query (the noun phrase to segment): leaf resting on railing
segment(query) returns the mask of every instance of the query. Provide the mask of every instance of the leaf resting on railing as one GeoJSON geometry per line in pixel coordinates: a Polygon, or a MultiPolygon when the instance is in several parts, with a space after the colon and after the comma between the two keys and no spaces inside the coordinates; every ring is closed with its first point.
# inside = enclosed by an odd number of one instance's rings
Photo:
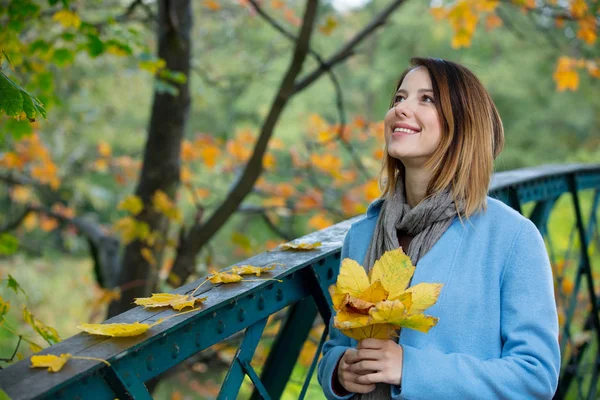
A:
{"type": "Polygon", "coordinates": [[[315,249],[321,246],[323,244],[320,242],[316,242],[314,243],[285,243],[280,245],[279,248],[280,250],[289,251],[307,251],[315,249]]]}
{"type": "Polygon", "coordinates": [[[140,305],[146,308],[167,307],[171,307],[178,312],[187,307],[194,308],[195,304],[204,302],[208,297],[199,298],[195,298],[190,295],[175,294],[167,293],[154,293],[151,297],[141,298],[136,298],[134,302],[136,305],[140,305]]]}

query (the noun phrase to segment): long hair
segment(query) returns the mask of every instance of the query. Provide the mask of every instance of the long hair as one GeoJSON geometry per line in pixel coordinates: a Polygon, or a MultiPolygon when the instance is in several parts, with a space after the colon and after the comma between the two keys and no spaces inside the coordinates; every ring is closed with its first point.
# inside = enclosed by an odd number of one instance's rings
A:
{"type": "MultiPolygon", "coordinates": [[[[411,67],[403,72],[396,86],[394,93],[398,90],[407,74],[416,67],[426,67],[431,79],[435,98],[435,105],[441,122],[442,134],[438,147],[424,166],[433,173],[427,189],[426,198],[449,188],[456,203],[464,206],[462,217],[469,217],[478,211],[486,209],[486,198],[493,171],[493,161],[500,153],[504,145],[504,130],[498,111],[489,94],[477,77],[465,67],[453,62],[436,58],[425,58],[417,57],[411,59],[411,67]]],[[[401,161],[388,155],[388,146],[386,142],[379,182],[383,197],[393,194],[398,179],[404,176],[404,167],[401,161]]],[[[393,95],[389,108],[394,106],[393,95]]]]}

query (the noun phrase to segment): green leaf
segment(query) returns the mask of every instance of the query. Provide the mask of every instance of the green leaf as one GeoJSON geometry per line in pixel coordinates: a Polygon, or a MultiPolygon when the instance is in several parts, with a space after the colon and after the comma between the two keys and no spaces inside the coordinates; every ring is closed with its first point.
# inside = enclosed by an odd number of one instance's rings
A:
{"type": "Polygon", "coordinates": [[[100,55],[104,52],[104,45],[102,41],[100,40],[98,36],[91,33],[87,35],[88,39],[87,48],[88,54],[93,58],[94,58],[100,55]]]}
{"type": "Polygon", "coordinates": [[[18,239],[13,235],[6,233],[2,233],[4,234],[0,234],[0,255],[7,255],[14,254],[18,249],[18,239]]]}
{"type": "Polygon", "coordinates": [[[3,50],[2,49],[2,53],[6,59],[11,69],[14,71],[14,65],[13,67],[12,62],[8,54],[3,50]]]}
{"type": "Polygon", "coordinates": [[[11,400],[11,399],[6,392],[2,389],[0,389],[0,400],[11,400]]]}
{"type": "Polygon", "coordinates": [[[33,133],[33,128],[27,119],[19,120],[12,118],[7,118],[0,127],[0,129],[9,134],[16,140],[18,140],[33,133]]]}
{"type": "Polygon", "coordinates": [[[179,92],[177,88],[173,85],[166,82],[160,79],[158,79],[154,81],[154,89],[159,93],[167,93],[172,95],[173,96],[177,96],[179,92]]]}
{"type": "Polygon", "coordinates": [[[37,52],[40,52],[42,56],[43,55],[47,53],[50,49],[50,44],[46,41],[42,39],[40,39],[33,41],[29,46],[29,50],[33,55],[37,52]]]}
{"type": "Polygon", "coordinates": [[[160,73],[160,78],[164,79],[164,80],[179,84],[184,84],[187,80],[187,78],[185,74],[181,72],[169,70],[167,69],[163,69],[160,73]]]}
{"type": "Polygon", "coordinates": [[[7,288],[12,289],[18,294],[19,291],[26,295],[26,293],[24,290],[16,280],[9,274],[8,275],[7,284],[7,288]]]}
{"type": "Polygon", "coordinates": [[[62,48],[54,50],[52,57],[52,61],[57,65],[62,67],[72,62],[74,58],[74,53],[69,50],[64,48],[62,48]]]}
{"type": "Polygon", "coordinates": [[[41,102],[26,91],[14,82],[0,70],[0,112],[4,111],[9,117],[18,117],[23,111],[32,123],[39,114],[44,118],[46,118],[46,112],[41,102]]]}

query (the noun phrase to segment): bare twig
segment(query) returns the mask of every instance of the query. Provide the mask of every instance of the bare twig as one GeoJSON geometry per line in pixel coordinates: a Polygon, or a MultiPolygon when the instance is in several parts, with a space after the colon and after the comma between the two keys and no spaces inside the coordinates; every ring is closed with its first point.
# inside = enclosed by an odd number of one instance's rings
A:
{"type": "Polygon", "coordinates": [[[378,28],[384,25],[395,9],[402,5],[407,0],[394,0],[386,7],[382,11],[351,39],[345,44],[332,56],[315,70],[308,74],[302,79],[294,84],[294,93],[297,93],[305,89],[316,80],[325,72],[354,54],[354,50],[358,45],[378,28]]]}

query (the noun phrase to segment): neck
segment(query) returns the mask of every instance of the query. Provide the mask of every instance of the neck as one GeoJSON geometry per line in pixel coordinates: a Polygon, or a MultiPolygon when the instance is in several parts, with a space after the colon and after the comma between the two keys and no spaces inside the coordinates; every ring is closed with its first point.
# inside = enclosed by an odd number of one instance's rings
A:
{"type": "Polygon", "coordinates": [[[431,178],[431,173],[422,168],[410,168],[406,167],[405,170],[404,180],[406,199],[409,206],[413,208],[423,200],[426,194],[428,185],[431,178]]]}

